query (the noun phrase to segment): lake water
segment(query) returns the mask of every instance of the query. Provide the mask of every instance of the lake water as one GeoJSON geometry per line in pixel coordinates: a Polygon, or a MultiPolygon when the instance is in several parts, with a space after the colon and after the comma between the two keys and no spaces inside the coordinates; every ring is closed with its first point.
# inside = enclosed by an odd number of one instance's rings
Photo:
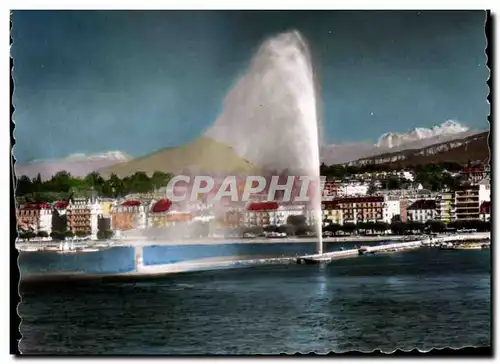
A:
{"type": "Polygon", "coordinates": [[[387,352],[398,348],[427,350],[436,347],[490,346],[491,304],[491,251],[444,251],[423,248],[405,253],[356,257],[335,261],[327,265],[272,265],[226,270],[179,274],[155,279],[81,282],[77,283],[39,283],[22,287],[19,311],[22,318],[20,351],[27,354],[269,354],[308,352],[322,353],[380,349],[387,352]]]}

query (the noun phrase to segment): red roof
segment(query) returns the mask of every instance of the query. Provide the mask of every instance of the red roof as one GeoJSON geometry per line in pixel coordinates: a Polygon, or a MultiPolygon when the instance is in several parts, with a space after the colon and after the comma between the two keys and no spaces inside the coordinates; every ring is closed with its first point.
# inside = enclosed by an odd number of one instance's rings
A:
{"type": "Polygon", "coordinates": [[[472,167],[467,168],[464,168],[463,172],[466,173],[475,173],[484,172],[484,169],[479,167],[472,167]]]}
{"type": "Polygon", "coordinates": [[[123,206],[140,206],[141,204],[141,202],[137,200],[129,200],[124,202],[120,205],[123,206]]]}
{"type": "Polygon", "coordinates": [[[172,205],[171,201],[167,199],[161,199],[157,202],[156,202],[152,209],[152,212],[165,212],[169,210],[172,205]]]}
{"type": "Polygon", "coordinates": [[[258,202],[250,203],[248,207],[247,208],[248,211],[262,211],[273,210],[277,210],[279,206],[277,202],[271,201],[269,202],[258,202]]]}
{"type": "Polygon", "coordinates": [[[57,208],[62,209],[67,207],[69,203],[69,201],[59,201],[55,202],[54,206],[57,208]]]}
{"type": "Polygon", "coordinates": [[[51,207],[51,205],[49,203],[45,202],[41,202],[37,203],[29,203],[24,205],[23,208],[24,209],[36,210],[45,209],[50,209],[51,207]]]}

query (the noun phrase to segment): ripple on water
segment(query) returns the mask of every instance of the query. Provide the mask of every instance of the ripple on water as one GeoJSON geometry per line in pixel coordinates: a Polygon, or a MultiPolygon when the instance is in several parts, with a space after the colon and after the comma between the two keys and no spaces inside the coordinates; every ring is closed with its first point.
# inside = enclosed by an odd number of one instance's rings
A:
{"type": "Polygon", "coordinates": [[[379,256],[334,262],[324,267],[303,265],[263,266],[221,271],[180,274],[153,280],[45,286],[22,292],[23,301],[19,307],[23,320],[21,350],[27,353],[116,354],[227,354],[318,352],[357,350],[370,351],[377,347],[384,350],[443,347],[490,346],[490,252],[465,252],[444,253],[437,250],[423,249],[399,255],[396,265],[392,256],[379,256]]]}

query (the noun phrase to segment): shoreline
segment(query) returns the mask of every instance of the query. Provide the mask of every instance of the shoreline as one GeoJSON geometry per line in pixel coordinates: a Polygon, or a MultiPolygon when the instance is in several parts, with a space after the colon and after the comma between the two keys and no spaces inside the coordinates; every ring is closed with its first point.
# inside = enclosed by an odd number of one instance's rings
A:
{"type": "MultiPolygon", "coordinates": [[[[89,247],[98,246],[143,246],[147,245],[151,246],[158,245],[211,245],[234,244],[257,244],[292,243],[312,243],[317,241],[316,237],[267,238],[241,238],[236,237],[232,238],[207,238],[176,240],[158,240],[152,239],[148,240],[144,240],[140,238],[135,239],[100,241],[101,240],[71,241],[71,240],[63,242],[72,243],[76,246],[85,246],[89,247]]],[[[422,239],[424,235],[408,235],[402,236],[390,235],[380,236],[340,236],[323,238],[323,243],[367,242],[409,241],[422,239]]],[[[36,241],[32,240],[27,242],[15,242],[16,246],[21,246],[26,247],[30,246],[34,247],[57,246],[61,244],[61,241],[36,241]]]]}
{"type": "MultiPolygon", "coordinates": [[[[283,244],[316,243],[317,239],[313,237],[273,238],[236,238],[208,238],[177,240],[155,240],[129,239],[125,240],[95,241],[66,241],[67,243],[72,244],[76,247],[96,248],[105,249],[115,247],[171,246],[217,245],[232,244],[283,244]]],[[[420,240],[429,240],[429,236],[425,235],[381,235],[379,236],[342,236],[323,238],[323,243],[366,243],[389,242],[408,242],[420,240]]],[[[490,233],[470,233],[468,234],[442,235],[432,237],[432,239],[456,240],[473,239],[491,239],[490,233]]],[[[62,241],[30,241],[28,242],[16,242],[16,248],[38,248],[55,247],[60,245],[62,241]]]]}

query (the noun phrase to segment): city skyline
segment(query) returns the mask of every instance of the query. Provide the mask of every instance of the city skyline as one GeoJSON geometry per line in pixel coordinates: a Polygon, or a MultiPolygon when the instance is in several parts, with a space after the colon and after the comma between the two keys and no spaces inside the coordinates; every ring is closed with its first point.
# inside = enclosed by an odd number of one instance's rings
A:
{"type": "Polygon", "coordinates": [[[20,163],[36,159],[56,159],[75,153],[97,153],[117,149],[133,156],[140,156],[162,148],[181,145],[195,138],[214,122],[221,110],[223,98],[242,72],[262,40],[283,30],[296,29],[302,32],[310,44],[321,84],[325,138],[327,143],[350,141],[374,141],[384,132],[405,132],[416,127],[430,127],[452,118],[474,129],[488,129],[487,79],[489,72],[486,66],[484,25],[485,11],[435,12],[158,12],[14,12],[12,28],[15,90],[14,99],[16,129],[14,155],[20,163]],[[32,142],[41,135],[45,136],[43,144],[32,142]]]}

